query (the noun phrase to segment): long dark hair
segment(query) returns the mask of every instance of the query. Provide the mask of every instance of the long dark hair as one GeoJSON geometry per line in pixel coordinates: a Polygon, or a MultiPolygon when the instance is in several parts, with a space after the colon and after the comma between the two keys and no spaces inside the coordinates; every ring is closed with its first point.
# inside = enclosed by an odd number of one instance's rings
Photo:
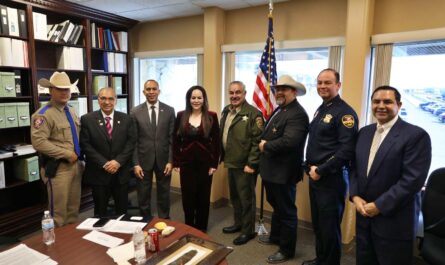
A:
{"type": "Polygon", "coordinates": [[[179,134],[183,134],[187,125],[189,121],[189,118],[192,112],[192,107],[190,102],[192,94],[194,90],[198,90],[202,92],[204,101],[202,106],[202,110],[201,123],[205,137],[208,137],[209,134],[211,129],[212,122],[212,118],[209,114],[208,107],[208,101],[207,94],[204,88],[201,86],[196,85],[189,88],[187,92],[185,97],[186,101],[186,107],[184,112],[181,118],[180,125],[179,129],[177,133],[179,134]]]}

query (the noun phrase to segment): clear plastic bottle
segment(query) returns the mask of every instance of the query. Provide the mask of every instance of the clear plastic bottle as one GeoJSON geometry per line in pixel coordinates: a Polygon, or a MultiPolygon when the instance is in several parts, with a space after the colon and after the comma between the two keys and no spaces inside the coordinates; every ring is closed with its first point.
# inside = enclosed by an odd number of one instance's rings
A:
{"type": "Polygon", "coordinates": [[[134,254],[135,260],[137,264],[141,264],[145,262],[146,260],[146,254],[145,241],[144,234],[141,228],[139,227],[138,227],[133,234],[134,254]]]}
{"type": "Polygon", "coordinates": [[[53,218],[52,217],[49,212],[50,211],[44,211],[44,214],[42,220],[42,227],[43,237],[43,241],[46,245],[50,245],[54,243],[55,241],[54,222],[53,218]]]}

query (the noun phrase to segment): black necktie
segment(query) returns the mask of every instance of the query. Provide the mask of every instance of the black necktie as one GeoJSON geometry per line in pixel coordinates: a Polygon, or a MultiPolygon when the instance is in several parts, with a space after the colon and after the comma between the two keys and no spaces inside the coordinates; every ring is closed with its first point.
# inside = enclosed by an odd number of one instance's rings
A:
{"type": "Polygon", "coordinates": [[[155,106],[152,105],[151,108],[151,125],[154,127],[152,128],[156,128],[156,117],[155,106]]]}

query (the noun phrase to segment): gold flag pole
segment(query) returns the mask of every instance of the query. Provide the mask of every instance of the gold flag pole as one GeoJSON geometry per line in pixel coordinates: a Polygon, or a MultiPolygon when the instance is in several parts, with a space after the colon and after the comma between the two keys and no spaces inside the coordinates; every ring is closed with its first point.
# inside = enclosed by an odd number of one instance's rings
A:
{"type": "MultiPolygon", "coordinates": [[[[268,232],[264,224],[263,218],[264,208],[264,189],[265,189],[263,181],[261,179],[260,205],[260,213],[259,217],[258,222],[255,228],[255,232],[260,236],[267,236],[268,232]]],[[[267,86],[268,100],[267,104],[266,109],[267,114],[269,115],[270,109],[270,80],[271,72],[270,74],[271,66],[270,56],[271,50],[271,42],[270,38],[268,39],[269,43],[269,56],[268,73],[267,86]]],[[[273,6],[273,1],[269,0],[269,18],[273,17],[272,16],[273,6]]]]}

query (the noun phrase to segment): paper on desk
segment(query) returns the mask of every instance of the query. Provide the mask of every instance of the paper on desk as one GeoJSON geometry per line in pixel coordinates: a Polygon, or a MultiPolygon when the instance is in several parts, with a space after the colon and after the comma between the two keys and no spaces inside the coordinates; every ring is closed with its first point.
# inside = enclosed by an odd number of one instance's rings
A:
{"type": "Polygon", "coordinates": [[[101,245],[105,246],[109,248],[115,247],[123,243],[124,241],[123,239],[115,237],[112,236],[98,231],[94,230],[82,237],[85,239],[101,245]]]}
{"type": "Polygon", "coordinates": [[[107,254],[111,257],[112,257],[115,262],[119,264],[127,264],[124,262],[126,262],[131,259],[134,258],[134,246],[132,241],[131,241],[127,243],[107,250],[107,254]]]}
{"type": "Polygon", "coordinates": [[[51,259],[47,256],[35,250],[28,247],[24,244],[21,244],[8,250],[4,251],[0,253],[0,264],[17,265],[55,265],[59,263],[51,259]]]}
{"type": "Polygon", "coordinates": [[[100,219],[97,218],[88,218],[85,220],[75,228],[85,230],[97,230],[105,232],[110,232],[130,234],[134,233],[134,232],[138,227],[142,229],[148,224],[144,222],[140,222],[111,220],[104,226],[99,228],[93,227],[94,223],[100,219]]]}

